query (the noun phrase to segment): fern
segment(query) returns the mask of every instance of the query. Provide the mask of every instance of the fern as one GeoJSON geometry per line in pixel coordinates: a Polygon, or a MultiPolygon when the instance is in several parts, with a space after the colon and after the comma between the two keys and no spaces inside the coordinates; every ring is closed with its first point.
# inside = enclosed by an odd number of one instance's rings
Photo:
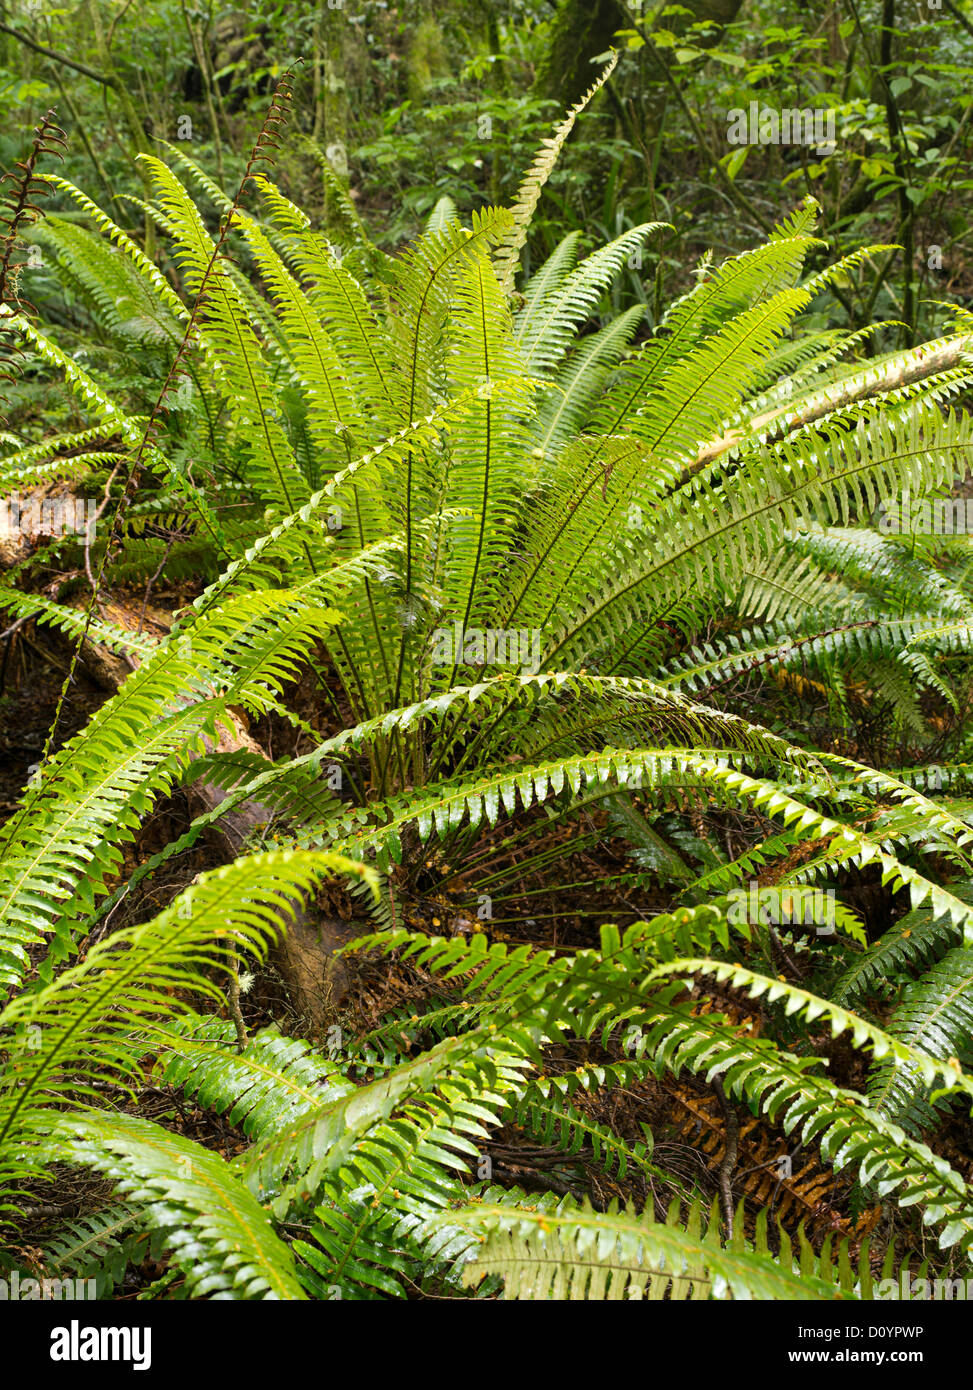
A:
{"type": "Polygon", "coordinates": [[[6,304],[1,327],[61,378],[82,413],[76,430],[45,442],[7,440],[0,467],[12,487],[98,477],[131,452],[144,466],[145,497],[103,495],[118,524],[98,556],[108,582],[193,572],[202,582],[166,637],[151,640],[37,592],[39,563],[22,566],[0,592],[4,609],[129,655],[136,669],[79,733],[49,756],[0,836],[0,973],[10,996],[0,1020],[0,1173],[10,1222],[20,1194],[66,1162],[109,1178],[122,1205],[55,1234],[50,1258],[115,1281],[149,1232],[168,1258],[168,1292],[227,1298],[462,1296],[464,1279],[484,1297],[870,1297],[870,1265],[805,1238],[705,1219],[698,1204],[659,1215],[648,1199],[653,1181],[688,1197],[647,1130],[627,1140],[580,1095],[689,1076],[719,1081],[729,1099],[937,1234],[942,1251],[973,1247],[973,1201],[963,1175],[935,1150],[935,1103],[967,1098],[970,811],[929,786],[942,722],[952,780],[962,782],[968,751],[950,723],[964,707],[971,596],[962,555],[887,536],[865,525],[883,497],[943,495],[970,446],[972,422],[951,404],[971,380],[968,364],[930,374],[923,349],[858,362],[864,336],[804,330],[801,316],[852,258],[802,280],[817,210],[807,201],[760,246],[703,273],[642,343],[640,311],[605,317],[605,295],[630,254],[658,229],[644,223],[578,261],[578,237],[565,238],[516,297],[510,292],[532,212],[577,114],[609,77],[616,59],[538,154],[512,210],[482,209],[465,225],[447,200],[400,256],[380,255],[324,163],[346,257],[265,177],[246,172],[260,205],[248,211],[177,150],[141,159],[150,191],[140,208],[171,240],[174,282],[83,194],[57,179],[91,225],[54,217],[37,227],[110,354],[137,349],[147,380],[176,354],[185,386],[152,429],[109,373],[80,366],[50,331],[6,304]],[[356,884],[380,925],[355,948],[397,957],[434,990],[429,1007],[399,1003],[342,1052],[191,1009],[222,1008],[242,954],[259,963],[325,872],[356,884]],[[480,1162],[508,1124],[522,1124],[585,1189],[595,1171],[639,1197],[623,1209],[481,1186],[480,1162]],[[601,947],[507,943],[491,917],[447,939],[415,928],[427,906],[450,913],[494,894],[515,917],[578,891],[601,947]],[[266,808],[246,856],[204,876],[152,919],[107,929],[138,884],[157,887],[207,831],[245,804],[266,808]],[[798,899],[816,882],[841,884],[834,955],[731,911],[731,895],[750,877],[798,899]],[[241,1152],[231,1161],[131,1111],[150,1073],[239,1131],[241,1152]],[[198,776],[226,791],[216,806],[130,872],[123,849],[157,799],[198,776]],[[880,706],[907,776],[812,746],[808,702],[847,722],[880,706]],[[212,749],[235,709],[302,736],[299,755],[212,749]],[[877,1067],[865,1093],[830,1082],[817,1055],[824,1032],[867,1050],[877,1067]],[[870,878],[912,911],[870,945],[852,890],[870,878]],[[763,967],[788,949],[813,978],[798,984],[763,967]],[[904,991],[889,1021],[864,1011],[883,983],[904,991]],[[288,697],[300,676],[317,686],[313,713],[288,697]],[[725,1000],[747,1000],[765,1034],[742,1025],[725,1000]],[[350,774],[344,795],[323,778],[336,764],[350,774]],[[224,218],[217,239],[207,231],[207,204],[224,218]]]}
{"type": "Polygon", "coordinates": [[[139,1117],[117,1114],[90,1121],[80,1117],[61,1119],[50,1129],[59,1151],[73,1163],[90,1167],[113,1181],[129,1202],[140,1204],[144,1219],[165,1229],[176,1259],[183,1263],[188,1292],[198,1297],[300,1299],[304,1295],[294,1269],[291,1252],[275,1233],[268,1217],[244,1186],[233,1181],[222,1159],[191,1140],[170,1133],[139,1117]]]}
{"type": "Polygon", "coordinates": [[[160,1239],[139,1228],[139,1210],[130,1204],[118,1203],[78,1220],[65,1222],[58,1237],[43,1253],[44,1267],[57,1272],[57,1276],[93,1281],[98,1298],[109,1298],[117,1286],[121,1284],[128,1268],[151,1258],[158,1259],[163,1253],[160,1239]]]}
{"type": "Polygon", "coordinates": [[[677,1207],[670,1210],[668,1222],[657,1222],[609,1209],[604,1212],[563,1206],[555,1213],[514,1212],[484,1203],[456,1216],[487,1232],[468,1265],[467,1277],[471,1283],[492,1272],[503,1276],[506,1297],[521,1299],[651,1300],[672,1299],[829,1299],[838,1296],[854,1298],[854,1291],[793,1262],[788,1242],[775,1259],[766,1250],[748,1250],[740,1239],[725,1247],[697,1209],[682,1226],[677,1207]]]}

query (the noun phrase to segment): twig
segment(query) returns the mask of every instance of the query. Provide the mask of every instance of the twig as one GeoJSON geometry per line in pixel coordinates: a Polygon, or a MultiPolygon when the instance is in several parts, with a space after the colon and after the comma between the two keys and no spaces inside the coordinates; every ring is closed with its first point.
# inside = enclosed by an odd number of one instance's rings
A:
{"type": "Polygon", "coordinates": [[[22,31],[0,22],[0,31],[7,34],[45,57],[72,69],[88,77],[106,87],[117,89],[120,84],[115,77],[96,71],[85,64],[72,59],[37,42],[22,31]]]}
{"type": "Polygon", "coordinates": [[[719,1168],[718,1179],[724,1214],[727,1238],[732,1239],[734,1232],[734,1212],[731,1181],[737,1158],[739,1123],[736,1112],[727,1099],[721,1080],[717,1077],[713,1082],[713,1088],[722,1109],[725,1123],[725,1147],[724,1156],[719,1168]]]}
{"type": "Polygon", "coordinates": [[[167,562],[176,538],[175,532],[169,538],[162,558],[156,570],[149,579],[147,583],[137,629],[137,635],[141,635],[151,594],[155,583],[160,576],[167,562]]]}
{"type": "Polygon", "coordinates": [[[125,0],[125,2],[116,14],[111,22],[106,41],[106,50],[110,51],[113,46],[115,31],[119,23],[133,3],[133,0],[125,0]]]}
{"type": "Polygon", "coordinates": [[[960,23],[965,28],[969,34],[973,35],[973,23],[959,9],[951,0],[945,0],[945,5],[947,9],[960,23]]]}
{"type": "Polygon", "coordinates": [[[4,640],[13,634],[34,616],[33,614],[28,614],[22,616],[7,628],[0,633],[0,640],[4,640]]]}
{"type": "Polygon", "coordinates": [[[228,987],[228,1004],[230,1015],[235,1026],[238,1050],[242,1052],[246,1049],[250,1041],[249,1036],[243,1016],[240,1001],[239,960],[237,952],[233,949],[230,960],[230,975],[228,987]]]}
{"type": "MultiPolygon", "coordinates": [[[[97,587],[90,563],[90,547],[95,525],[88,525],[85,529],[84,555],[85,569],[93,593],[97,593],[97,587]]],[[[118,463],[110,474],[104,487],[103,499],[94,516],[93,522],[97,523],[107,508],[110,497],[110,489],[121,463],[118,463]]]]}
{"type": "Polygon", "coordinates": [[[782,964],[790,971],[794,978],[800,981],[805,978],[805,973],[787,952],[775,928],[771,926],[768,930],[773,953],[778,956],[778,964],[782,964]]]}
{"type": "MultiPolygon", "coordinates": [[[[823,388],[808,399],[799,413],[786,404],[779,405],[753,419],[748,426],[753,436],[776,422],[785,427],[784,432],[788,433],[859,401],[924,379],[958,365],[963,355],[973,352],[973,333],[953,338],[948,338],[921,345],[906,363],[891,362],[878,369],[856,375],[832,386],[823,388]]],[[[683,473],[680,482],[684,483],[698,471],[741,441],[740,432],[732,432],[700,449],[694,462],[683,473]]]]}

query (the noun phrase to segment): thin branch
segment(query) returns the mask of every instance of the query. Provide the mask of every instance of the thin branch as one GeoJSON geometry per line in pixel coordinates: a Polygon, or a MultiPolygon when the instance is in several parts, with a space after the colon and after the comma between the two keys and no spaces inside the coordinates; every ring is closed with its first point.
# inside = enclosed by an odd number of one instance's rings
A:
{"type": "Polygon", "coordinates": [[[717,1077],[712,1084],[723,1113],[725,1125],[725,1143],[724,1156],[719,1169],[718,1180],[723,1208],[727,1239],[731,1240],[734,1233],[734,1212],[731,1182],[736,1163],[738,1148],[739,1120],[734,1108],[727,1099],[721,1080],[717,1077]]]}
{"type": "Polygon", "coordinates": [[[41,44],[22,31],[0,22],[0,31],[7,34],[48,59],[72,69],[113,90],[118,90],[120,86],[118,79],[110,75],[99,72],[89,66],[41,44]]]}
{"type": "Polygon", "coordinates": [[[973,35],[973,24],[967,16],[963,14],[955,4],[950,0],[945,0],[945,6],[950,13],[956,18],[969,34],[973,35]]]}

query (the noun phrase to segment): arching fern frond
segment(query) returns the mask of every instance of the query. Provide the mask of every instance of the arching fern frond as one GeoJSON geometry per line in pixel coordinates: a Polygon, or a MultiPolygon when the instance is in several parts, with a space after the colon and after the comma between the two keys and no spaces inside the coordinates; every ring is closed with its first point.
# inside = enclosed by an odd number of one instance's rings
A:
{"type": "Polygon", "coordinates": [[[97,1115],[60,1118],[49,1130],[59,1154],[110,1179],[127,1199],[140,1207],[140,1218],[164,1231],[175,1261],[182,1271],[188,1293],[195,1297],[299,1300],[307,1297],[296,1275],[292,1251],[275,1232],[267,1214],[244,1185],[237,1180],[222,1158],[194,1141],[172,1133],[141,1117],[103,1112],[97,1115]]]}
{"type": "Polygon", "coordinates": [[[485,1232],[467,1267],[466,1278],[473,1284],[489,1273],[502,1276],[507,1298],[536,1300],[751,1299],[789,1300],[855,1298],[854,1290],[801,1267],[792,1259],[788,1243],[775,1260],[765,1244],[761,1252],[748,1249],[740,1237],[724,1247],[713,1224],[706,1223],[696,1208],[683,1228],[677,1205],[664,1223],[618,1211],[614,1206],[605,1211],[563,1203],[555,1213],[520,1212],[483,1203],[451,1215],[451,1219],[485,1232]]]}

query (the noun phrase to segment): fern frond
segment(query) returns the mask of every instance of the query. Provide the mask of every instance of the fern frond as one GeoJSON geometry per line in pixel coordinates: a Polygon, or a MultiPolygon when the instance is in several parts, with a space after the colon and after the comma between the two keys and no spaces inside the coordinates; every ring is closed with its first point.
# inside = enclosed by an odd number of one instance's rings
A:
{"type": "Polygon", "coordinates": [[[219,1156],[187,1137],[174,1135],[154,1123],[136,1116],[103,1113],[86,1117],[63,1117],[50,1127],[51,1142],[70,1162],[89,1167],[114,1182],[118,1191],[140,1208],[140,1218],[164,1231],[169,1246],[184,1275],[187,1288],[194,1297],[301,1300],[307,1297],[297,1277],[291,1250],[277,1235],[265,1211],[219,1156]]]}
{"type": "Polygon", "coordinates": [[[715,1298],[789,1300],[851,1298],[854,1292],[836,1288],[834,1283],[790,1267],[790,1260],[748,1250],[740,1240],[724,1248],[712,1226],[705,1225],[697,1208],[684,1231],[678,1224],[678,1209],[671,1210],[669,1221],[661,1222],[619,1211],[613,1206],[607,1211],[564,1204],[554,1213],[520,1212],[483,1203],[450,1216],[485,1233],[468,1266],[467,1277],[472,1284],[490,1273],[502,1275],[507,1298],[538,1300],[700,1299],[715,1298]]]}
{"type": "Polygon", "coordinates": [[[354,1084],[345,1080],[335,1063],[315,1054],[304,1041],[287,1038],[270,1028],[257,1033],[241,1052],[233,1023],[210,1017],[191,1017],[166,1031],[166,1046],[160,1057],[163,1082],[181,1087],[185,1094],[204,1107],[223,1114],[253,1141],[273,1134],[300,1115],[356,1090],[354,1084]]]}
{"type": "Polygon", "coordinates": [[[540,150],[519,189],[513,211],[513,222],[496,255],[496,271],[501,288],[506,294],[511,290],[520,252],[525,243],[529,226],[540,197],[541,191],[556,163],[562,148],[573,128],[577,118],[611,76],[618,62],[618,54],[614,53],[596,81],[570,110],[551,136],[543,141],[540,150]]]}

